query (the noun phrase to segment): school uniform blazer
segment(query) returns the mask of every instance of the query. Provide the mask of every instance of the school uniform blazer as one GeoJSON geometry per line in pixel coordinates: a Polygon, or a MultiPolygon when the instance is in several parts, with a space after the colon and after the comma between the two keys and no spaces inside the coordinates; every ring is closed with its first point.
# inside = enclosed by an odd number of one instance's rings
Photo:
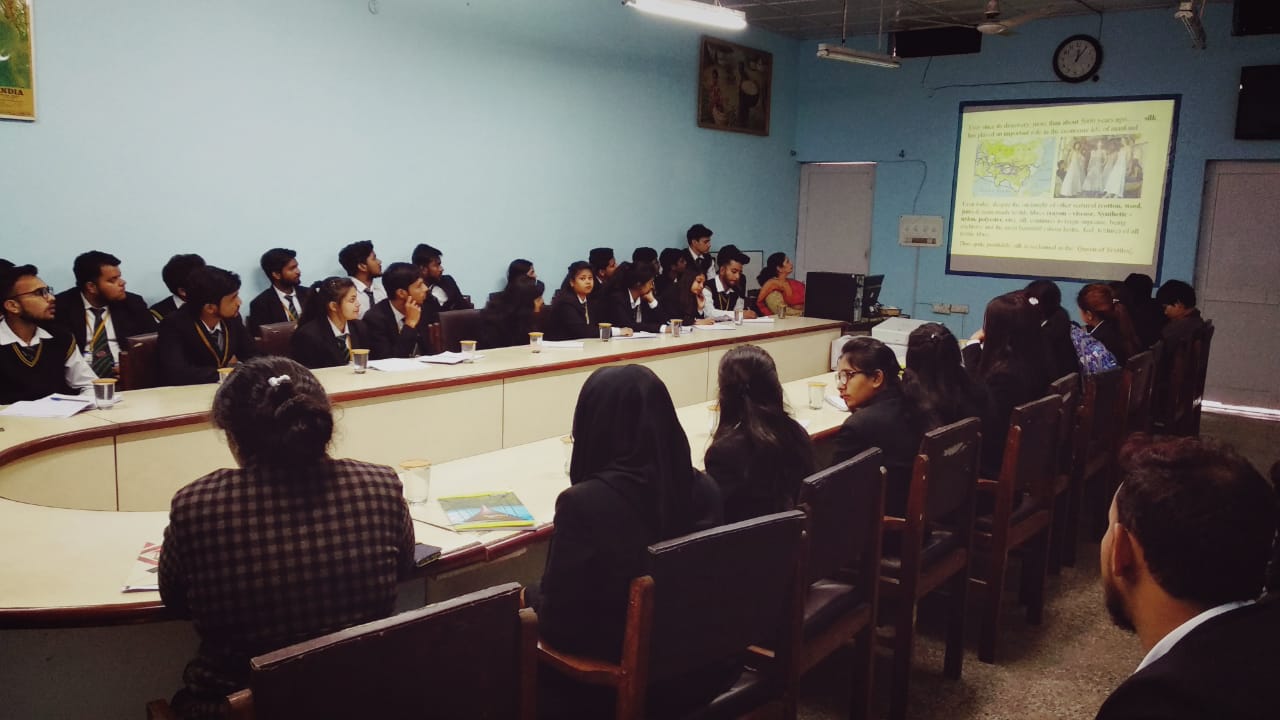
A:
{"type": "Polygon", "coordinates": [[[157,324],[169,315],[177,311],[178,307],[173,296],[170,295],[162,300],[150,306],[150,311],[154,318],[157,324]]]}
{"type": "MultiPolygon", "coordinates": [[[[289,321],[286,312],[274,287],[270,286],[250,302],[250,312],[247,323],[250,333],[255,337],[260,334],[259,328],[263,325],[289,321]]],[[[294,293],[299,317],[312,291],[308,287],[298,286],[294,293]]]]}
{"type": "Polygon", "coordinates": [[[982,431],[982,442],[980,475],[985,478],[994,479],[1000,473],[1013,407],[1041,398],[1047,394],[1047,382],[1039,384],[1029,379],[1030,371],[1022,374],[1011,370],[996,372],[985,378],[978,375],[983,349],[980,344],[975,343],[963,348],[963,359],[972,381],[980,385],[985,391],[987,400],[986,411],[981,415],[982,431]]]}
{"type": "Polygon", "coordinates": [[[467,309],[474,309],[474,304],[466,300],[453,277],[449,275],[443,275],[438,282],[434,283],[433,287],[437,286],[445,292],[448,299],[442,304],[429,290],[426,300],[423,305],[423,316],[427,324],[437,322],[440,312],[467,309]]]}
{"type": "Polygon", "coordinates": [[[713,257],[708,253],[703,255],[699,258],[695,259],[690,249],[687,247],[681,251],[686,261],[686,272],[690,269],[696,268],[709,279],[712,275],[711,270],[713,263],[713,257]]]}
{"type": "MultiPolygon", "coordinates": [[[[124,347],[124,339],[130,336],[148,333],[156,331],[156,322],[142,297],[133,293],[126,293],[125,300],[107,305],[117,341],[124,347]]],[[[65,328],[72,333],[78,348],[82,352],[86,349],[87,335],[86,307],[79,288],[73,288],[56,294],[55,323],[65,328]]]]}
{"type": "Polygon", "coordinates": [[[1120,367],[1124,367],[1130,356],[1124,349],[1123,337],[1119,325],[1112,321],[1103,321],[1090,332],[1091,336],[1100,342],[1112,353],[1120,367]]]}
{"type": "MultiPolygon", "coordinates": [[[[292,336],[290,350],[292,358],[310,369],[343,366],[349,363],[344,343],[339,342],[327,317],[299,325],[292,336]]],[[[350,320],[347,325],[347,331],[350,337],[351,347],[369,349],[368,340],[364,325],[361,320],[350,320]]]]}
{"type": "Polygon", "coordinates": [[[232,359],[243,361],[253,357],[257,352],[239,315],[223,322],[228,344],[224,353],[217,355],[211,349],[212,343],[204,333],[203,325],[192,304],[188,303],[162,321],[159,327],[157,353],[161,376],[167,385],[186,385],[217,382],[217,368],[229,366],[232,359]]]}
{"type": "Polygon", "coordinates": [[[923,435],[911,418],[908,402],[900,387],[892,386],[883,389],[862,406],[854,410],[844,422],[835,437],[832,464],[843,462],[870,448],[880,448],[884,455],[881,463],[887,471],[886,513],[901,516],[905,511],[906,498],[913,466],[923,435]]]}
{"type": "Polygon", "coordinates": [[[1265,601],[1223,613],[1200,624],[1176,643],[1166,654],[1127,678],[1103,704],[1096,716],[1097,720],[1259,720],[1280,718],[1280,683],[1276,682],[1280,659],[1280,603],[1265,601]]]}
{"type": "Polygon", "coordinates": [[[394,312],[387,298],[373,306],[363,319],[363,323],[371,359],[396,358],[406,358],[429,353],[431,349],[425,315],[420,319],[416,329],[408,326],[398,327],[394,312]]]}
{"type": "Polygon", "coordinates": [[[741,432],[730,432],[714,441],[705,453],[705,469],[720,489],[723,500],[725,523],[733,523],[794,508],[805,478],[815,471],[815,462],[810,438],[806,430],[795,421],[789,419],[785,427],[780,428],[787,450],[783,452],[757,447],[741,432]]]}
{"type": "Polygon", "coordinates": [[[1071,339],[1071,322],[1065,311],[1060,308],[1041,325],[1041,334],[1046,358],[1055,380],[1065,375],[1080,371],[1078,357],[1071,339]]]}
{"type": "Polygon", "coordinates": [[[667,321],[661,317],[657,307],[650,307],[647,301],[641,299],[639,303],[640,313],[640,321],[635,320],[635,311],[631,306],[631,301],[629,291],[623,289],[604,297],[607,303],[606,310],[612,324],[616,327],[624,327],[643,332],[660,332],[662,326],[667,321]]]}
{"type": "Polygon", "coordinates": [[[678,318],[682,320],[685,325],[692,325],[702,316],[697,315],[695,303],[692,313],[682,304],[679,284],[668,287],[659,297],[658,315],[667,321],[678,318]]]}
{"type": "Polygon", "coordinates": [[[576,293],[560,291],[556,294],[552,301],[547,319],[545,332],[547,340],[573,340],[599,337],[598,323],[611,321],[600,309],[595,299],[589,296],[586,303],[580,303],[576,293]]]}

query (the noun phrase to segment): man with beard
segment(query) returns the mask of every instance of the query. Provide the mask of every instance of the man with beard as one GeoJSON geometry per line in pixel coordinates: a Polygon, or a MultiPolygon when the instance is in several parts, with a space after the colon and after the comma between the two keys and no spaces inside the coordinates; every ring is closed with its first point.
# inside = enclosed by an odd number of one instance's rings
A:
{"type": "Polygon", "coordinates": [[[1268,482],[1246,461],[1226,446],[1194,438],[1155,439],[1137,434],[1121,452],[1125,477],[1109,509],[1109,526],[1100,548],[1102,582],[1107,609],[1116,625],[1135,632],[1147,653],[1135,672],[1110,695],[1097,714],[1098,720],[1203,718],[1249,720],[1280,717],[1280,684],[1275,683],[1280,659],[1280,602],[1258,602],[1277,529],[1277,496],[1268,482]]]}
{"type": "Polygon", "coordinates": [[[260,264],[271,285],[250,302],[247,325],[251,335],[260,336],[259,328],[263,325],[288,321],[297,324],[302,309],[306,304],[311,290],[301,286],[301,274],[294,249],[273,248],[261,256],[260,264]]]}
{"type": "Polygon", "coordinates": [[[0,404],[8,404],[22,400],[35,400],[55,392],[68,393],[84,392],[96,377],[77,348],[71,332],[54,323],[56,300],[49,288],[38,276],[38,270],[32,265],[10,266],[0,269],[0,389],[0,404]]]}
{"type": "Polygon", "coordinates": [[[156,331],[156,322],[142,297],[126,291],[126,282],[120,270],[121,260],[110,253],[95,250],[83,253],[75,258],[73,269],[76,287],[60,292],[56,298],[56,321],[72,333],[77,345],[77,350],[86,356],[86,361],[99,378],[115,378],[118,373],[120,350],[127,337],[156,331]]]}

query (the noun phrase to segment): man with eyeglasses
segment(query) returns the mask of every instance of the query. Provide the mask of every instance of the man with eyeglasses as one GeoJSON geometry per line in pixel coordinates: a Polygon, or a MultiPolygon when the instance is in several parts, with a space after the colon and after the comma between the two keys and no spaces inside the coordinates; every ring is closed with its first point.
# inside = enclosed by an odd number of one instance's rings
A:
{"type": "Polygon", "coordinates": [[[37,268],[30,264],[0,269],[0,295],[3,318],[0,322],[0,404],[39,399],[53,393],[73,394],[87,390],[96,376],[81,355],[70,332],[53,324],[56,302],[52,291],[38,276],[37,268]]]}

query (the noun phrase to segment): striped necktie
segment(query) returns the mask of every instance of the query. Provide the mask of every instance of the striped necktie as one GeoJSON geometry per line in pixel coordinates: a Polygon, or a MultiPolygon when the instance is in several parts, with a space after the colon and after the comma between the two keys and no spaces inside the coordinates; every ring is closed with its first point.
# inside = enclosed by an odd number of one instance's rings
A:
{"type": "Polygon", "coordinates": [[[337,341],[344,354],[344,358],[347,362],[351,360],[351,351],[349,341],[349,334],[345,333],[337,336],[337,341]]]}
{"type": "Polygon", "coordinates": [[[286,294],[285,297],[287,304],[287,317],[290,322],[296,323],[298,319],[298,315],[297,308],[294,301],[294,294],[286,294]]]}
{"type": "Polygon", "coordinates": [[[106,308],[89,308],[95,317],[90,343],[91,367],[95,374],[101,378],[111,377],[113,373],[114,360],[110,352],[105,324],[105,318],[106,308]]]}

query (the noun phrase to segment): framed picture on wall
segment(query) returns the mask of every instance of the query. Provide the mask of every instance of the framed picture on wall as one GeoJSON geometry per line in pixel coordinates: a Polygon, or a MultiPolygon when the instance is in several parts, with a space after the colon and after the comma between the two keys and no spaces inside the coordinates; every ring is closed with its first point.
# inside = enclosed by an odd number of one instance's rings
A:
{"type": "Polygon", "coordinates": [[[31,121],[35,120],[33,40],[31,12],[32,0],[0,0],[0,118],[31,121]]]}
{"type": "Polygon", "coordinates": [[[765,136],[769,134],[772,75],[772,54],[708,36],[702,36],[700,44],[697,101],[697,123],[699,127],[765,136]]]}

